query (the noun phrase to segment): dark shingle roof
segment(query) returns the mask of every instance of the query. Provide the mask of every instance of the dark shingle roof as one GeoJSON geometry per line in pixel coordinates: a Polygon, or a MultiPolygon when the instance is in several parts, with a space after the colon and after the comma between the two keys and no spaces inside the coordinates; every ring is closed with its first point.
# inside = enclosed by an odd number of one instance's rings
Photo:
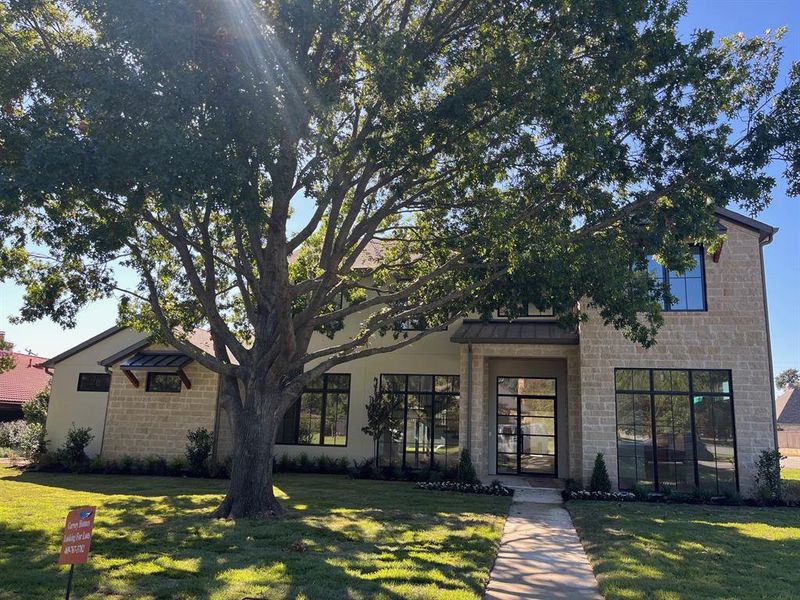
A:
{"type": "Polygon", "coordinates": [[[776,421],[780,424],[800,424],[800,389],[789,388],[776,399],[777,411],[778,416],[776,421]]]}
{"type": "Polygon", "coordinates": [[[539,344],[579,344],[578,332],[565,330],[556,323],[552,322],[518,321],[505,322],[472,320],[465,320],[450,340],[459,343],[516,343],[539,344]]]}

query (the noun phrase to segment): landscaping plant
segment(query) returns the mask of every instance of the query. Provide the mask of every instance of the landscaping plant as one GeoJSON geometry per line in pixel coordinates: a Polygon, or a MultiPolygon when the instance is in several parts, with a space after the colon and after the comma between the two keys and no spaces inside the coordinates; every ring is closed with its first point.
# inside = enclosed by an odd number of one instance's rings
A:
{"type": "Polygon", "coordinates": [[[187,434],[187,442],[185,455],[190,473],[196,476],[204,476],[208,474],[209,466],[209,462],[213,448],[213,435],[209,430],[203,427],[199,427],[193,430],[189,430],[187,434]]]}
{"type": "Polygon", "coordinates": [[[611,492],[611,482],[608,473],[603,453],[597,453],[594,464],[589,488],[591,492],[601,492],[606,493],[611,492]]]}

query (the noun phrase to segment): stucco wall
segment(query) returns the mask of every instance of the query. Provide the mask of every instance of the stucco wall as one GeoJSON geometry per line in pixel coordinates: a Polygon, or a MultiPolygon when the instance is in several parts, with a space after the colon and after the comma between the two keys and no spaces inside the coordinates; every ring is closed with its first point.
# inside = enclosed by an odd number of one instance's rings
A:
{"type": "Polygon", "coordinates": [[[141,384],[136,388],[120,370],[118,364],[113,367],[102,453],[102,457],[117,458],[127,455],[141,457],[156,455],[168,458],[184,456],[187,442],[187,431],[199,427],[214,430],[217,401],[217,375],[194,362],[183,368],[192,385],[191,390],[182,385],[179,393],[146,392],[146,372],[134,372],[141,384]]]}
{"type": "MultiPolygon", "coordinates": [[[[144,338],[144,334],[125,329],[56,364],[53,371],[52,387],[46,427],[50,450],[55,449],[62,445],[72,424],[78,427],[91,427],[94,437],[87,448],[87,453],[91,456],[96,455],[100,450],[108,396],[108,392],[78,392],[77,387],[79,373],[105,373],[104,369],[97,362],[144,338]]],[[[84,340],[74,340],[76,345],[84,340]]]]}
{"type": "MultiPolygon", "coordinates": [[[[459,346],[448,341],[456,325],[445,331],[433,333],[416,343],[389,353],[374,355],[335,367],[330,373],[347,373],[351,375],[351,382],[347,446],[309,446],[277,444],[275,450],[277,457],[285,453],[292,457],[304,453],[311,457],[323,455],[334,458],[345,457],[352,459],[360,459],[374,456],[374,447],[372,439],[362,432],[361,428],[367,425],[366,403],[373,390],[373,380],[383,374],[408,374],[459,375],[459,346]]],[[[341,344],[355,334],[357,319],[337,335],[334,341],[316,334],[312,340],[311,351],[333,344],[341,344]]],[[[230,455],[231,442],[229,426],[226,421],[227,415],[221,410],[221,420],[217,445],[219,457],[230,455]]],[[[376,346],[385,346],[393,341],[390,333],[387,337],[376,336],[372,343],[376,346]]]]}
{"type": "Polygon", "coordinates": [[[583,401],[582,420],[584,446],[583,461],[583,479],[590,477],[595,453],[604,452],[612,482],[617,478],[617,462],[614,369],[627,367],[705,369],[731,369],[740,483],[740,491],[746,494],[751,490],[755,459],[761,450],[774,447],[774,435],[769,360],[758,233],[726,221],[728,238],[717,264],[706,255],[707,312],[667,312],[655,346],[647,350],[627,340],[618,332],[608,327],[595,315],[580,328],[581,388],[583,401]]]}

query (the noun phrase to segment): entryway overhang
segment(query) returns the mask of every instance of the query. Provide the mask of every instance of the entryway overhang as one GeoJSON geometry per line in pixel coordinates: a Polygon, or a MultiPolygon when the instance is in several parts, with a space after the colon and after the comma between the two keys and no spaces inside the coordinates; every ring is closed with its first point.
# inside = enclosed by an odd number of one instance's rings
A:
{"type": "Polygon", "coordinates": [[[553,322],[516,321],[502,322],[475,320],[465,320],[451,338],[451,342],[481,344],[492,343],[529,344],[556,344],[575,345],[579,344],[579,335],[577,331],[570,331],[553,322]]]}
{"type": "Polygon", "coordinates": [[[157,352],[138,352],[121,364],[120,369],[135,387],[139,387],[139,381],[134,372],[140,371],[175,374],[179,377],[187,389],[191,389],[191,382],[183,368],[194,360],[187,355],[179,352],[157,352]]]}

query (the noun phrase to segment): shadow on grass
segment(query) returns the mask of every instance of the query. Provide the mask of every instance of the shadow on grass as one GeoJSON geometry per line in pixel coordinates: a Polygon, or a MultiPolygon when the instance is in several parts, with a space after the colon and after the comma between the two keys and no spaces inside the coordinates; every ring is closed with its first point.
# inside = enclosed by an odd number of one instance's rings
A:
{"type": "Polygon", "coordinates": [[[570,503],[569,508],[607,598],[664,597],[687,599],[734,598],[796,598],[800,583],[800,575],[796,567],[800,549],[800,510],[788,508],[762,508],[655,505],[585,505],[570,503]]]}
{"type": "MultiPolygon", "coordinates": [[[[496,550],[496,539],[478,528],[466,536],[465,527],[480,523],[480,515],[448,513],[460,505],[457,499],[396,485],[386,490],[339,478],[285,477],[290,494],[288,518],[275,522],[211,520],[207,515],[219,501],[226,481],[125,476],[57,475],[29,472],[4,479],[101,495],[90,564],[77,567],[75,585],[76,597],[138,597],[211,599],[245,597],[294,598],[300,596],[323,599],[353,597],[399,599],[410,595],[396,590],[401,586],[434,586],[439,592],[460,591],[478,598],[484,590],[481,575],[490,566],[496,550]]],[[[66,569],[55,565],[60,532],[35,530],[36,522],[0,523],[2,589],[18,591],[14,597],[51,598],[66,584],[66,569]]]]}

